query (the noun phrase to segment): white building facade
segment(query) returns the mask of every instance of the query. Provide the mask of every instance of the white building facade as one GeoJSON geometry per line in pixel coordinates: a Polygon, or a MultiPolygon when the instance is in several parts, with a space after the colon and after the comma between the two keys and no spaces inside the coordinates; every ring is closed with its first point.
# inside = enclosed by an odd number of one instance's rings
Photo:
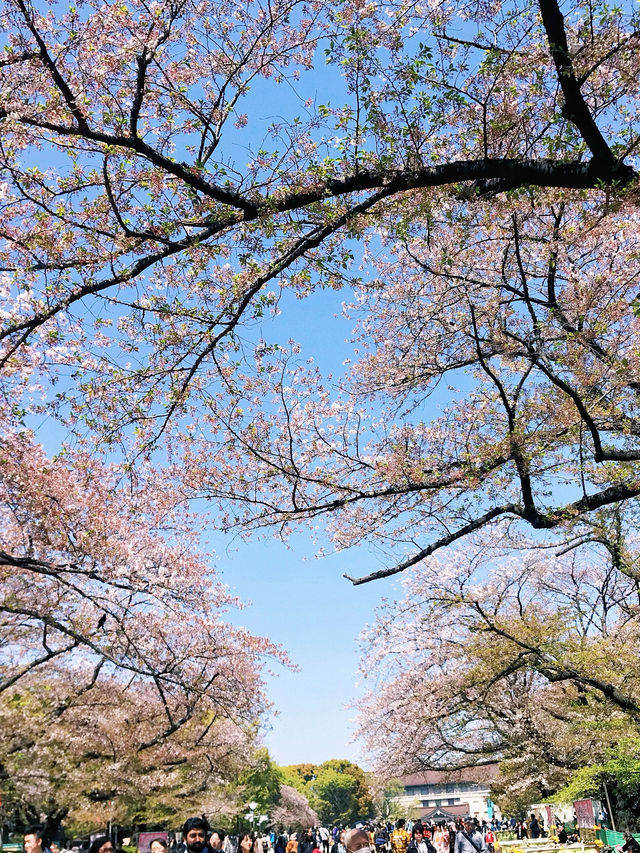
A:
{"type": "Polygon", "coordinates": [[[485,767],[467,768],[456,771],[428,771],[407,775],[399,779],[404,788],[404,794],[394,799],[406,815],[412,819],[441,820],[448,820],[469,815],[481,821],[500,816],[497,807],[493,804],[490,794],[490,784],[498,772],[498,765],[489,765],[485,767]]]}

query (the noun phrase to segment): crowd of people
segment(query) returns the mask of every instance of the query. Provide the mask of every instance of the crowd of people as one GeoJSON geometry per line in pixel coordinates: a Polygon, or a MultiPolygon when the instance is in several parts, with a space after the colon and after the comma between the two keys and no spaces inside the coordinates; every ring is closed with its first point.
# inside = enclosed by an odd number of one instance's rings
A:
{"type": "MultiPolygon", "coordinates": [[[[495,837],[495,826],[467,817],[450,824],[411,822],[400,819],[394,824],[384,823],[358,824],[355,828],[314,826],[299,832],[271,832],[260,834],[247,831],[235,836],[227,836],[220,830],[210,830],[201,818],[191,818],[183,829],[184,844],[168,853],[280,853],[493,853],[495,837]],[[198,837],[195,836],[197,822],[198,837]]],[[[150,853],[167,853],[162,850],[154,850],[152,841],[150,853]]],[[[109,853],[109,851],[96,850],[91,853],[109,853]]]]}
{"type": "MultiPolygon", "coordinates": [[[[290,853],[490,853],[482,834],[472,818],[451,826],[423,824],[419,822],[411,823],[408,828],[404,820],[400,819],[395,826],[383,823],[359,825],[351,829],[335,826],[330,830],[322,827],[311,827],[301,833],[293,833],[289,838],[279,834],[272,842],[265,838],[257,849],[243,851],[246,853],[290,853]]],[[[187,853],[198,853],[198,851],[187,851],[187,853]]]]}
{"type": "MultiPolygon", "coordinates": [[[[479,832],[473,821],[450,826],[424,825],[418,822],[406,824],[401,818],[395,826],[383,823],[359,825],[353,829],[336,826],[329,828],[320,826],[310,827],[302,832],[258,833],[247,831],[228,836],[222,829],[211,828],[204,818],[194,817],[187,820],[182,829],[182,842],[171,844],[163,837],[154,838],[149,845],[149,853],[475,853],[491,853],[491,848],[486,845],[486,832],[479,832]],[[465,841],[472,847],[456,845],[458,834],[463,841],[477,834],[481,842],[476,849],[473,841],[465,841]]],[[[43,827],[33,826],[24,835],[25,853],[68,853],[47,837],[43,827]]],[[[101,835],[92,840],[87,853],[125,853],[109,836],[101,835]]],[[[80,853],[73,848],[69,853],[80,853]]]]}
{"type": "MultiPolygon", "coordinates": [[[[560,820],[546,830],[542,821],[534,813],[526,820],[496,820],[480,822],[469,816],[450,823],[441,823],[399,820],[394,824],[381,822],[368,824],[357,824],[355,828],[314,826],[300,832],[275,832],[255,833],[251,830],[228,836],[223,830],[210,827],[203,817],[189,818],[182,828],[182,841],[170,843],[163,837],[154,838],[142,853],[493,853],[497,831],[511,830],[518,839],[529,838],[536,839],[549,834],[563,844],[576,840],[579,836],[574,837],[566,832],[560,820]]],[[[64,853],[55,842],[47,839],[43,827],[29,828],[24,836],[25,853],[64,853]]],[[[101,835],[92,840],[87,853],[125,853],[108,835],[101,835]]],[[[640,849],[625,848],[625,853],[640,853],[640,849]]],[[[68,853],[82,853],[74,848],[68,853]]]]}

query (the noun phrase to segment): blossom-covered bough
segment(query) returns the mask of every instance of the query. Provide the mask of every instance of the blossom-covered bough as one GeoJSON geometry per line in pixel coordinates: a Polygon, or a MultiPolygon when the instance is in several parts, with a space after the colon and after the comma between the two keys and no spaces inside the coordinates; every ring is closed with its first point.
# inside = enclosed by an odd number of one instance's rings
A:
{"type": "Polygon", "coordinates": [[[84,420],[110,442],[131,438],[135,455],[168,441],[173,458],[187,461],[182,477],[190,494],[221,498],[232,526],[274,525],[331,512],[344,543],[368,534],[403,541],[409,528],[428,540],[404,561],[362,580],[398,571],[498,518],[517,516],[537,528],[560,527],[564,520],[638,495],[634,433],[637,384],[631,305],[635,292],[636,21],[632,9],[607,13],[588,4],[488,5],[303,3],[210,6],[198,3],[80,3],[59,15],[17,0],[5,6],[2,104],[4,347],[1,361],[10,393],[21,394],[26,376],[72,377],[58,398],[69,421],[84,420]],[[289,288],[303,295],[318,285],[346,282],[355,285],[370,353],[358,358],[337,399],[283,355],[282,340],[261,341],[250,330],[289,288]],[[473,391],[426,427],[419,412],[435,383],[464,369],[476,372],[473,391]],[[346,82],[345,105],[319,104],[309,93],[324,55],[346,82]],[[264,139],[251,89],[261,104],[276,87],[295,91],[264,139]],[[560,458],[577,493],[568,501],[549,500],[560,458]],[[351,270],[355,239],[371,280],[355,278],[351,270]],[[366,410],[368,399],[384,430],[379,438],[366,410]],[[394,407],[415,411],[417,422],[393,414],[394,407]],[[244,104],[256,111],[256,127],[247,126],[244,104]],[[242,140],[250,161],[233,150],[242,140]]]}
{"type": "MultiPolygon", "coordinates": [[[[272,645],[224,622],[223,614],[239,604],[216,579],[190,527],[193,518],[176,507],[171,495],[163,495],[162,484],[150,478],[132,497],[118,488],[119,470],[98,465],[83,453],[50,460],[25,432],[3,437],[0,476],[3,539],[1,608],[5,635],[0,693],[61,659],[75,667],[78,681],[87,670],[85,690],[97,682],[100,674],[122,674],[154,685],[164,709],[164,726],[155,740],[163,739],[189,721],[201,703],[221,715],[254,723],[257,707],[243,687],[247,679],[255,679],[257,660],[263,655],[279,655],[272,645]]],[[[140,742],[140,751],[154,744],[140,742]]]]}
{"type": "MultiPolygon", "coordinates": [[[[191,500],[203,498],[217,507],[216,523],[228,530],[286,530],[325,517],[337,548],[372,541],[385,553],[385,568],[352,581],[360,583],[403,571],[461,540],[505,526],[514,540],[530,527],[561,540],[587,535],[594,513],[620,507],[640,495],[638,318],[638,13],[630,3],[612,9],[600,2],[334,2],[80,2],[68,7],[7,0],[1,13],[5,43],[0,68],[0,222],[1,374],[6,445],[29,440],[22,426],[45,414],[57,416],[73,436],[123,460],[113,485],[134,495],[115,512],[143,527],[157,499],[168,517],[191,500]],[[355,336],[343,375],[332,379],[302,359],[286,322],[288,301],[326,288],[345,289],[355,336]]],[[[130,627],[120,603],[128,580],[110,580],[103,604],[85,595],[113,562],[138,578],[134,557],[97,553],[93,534],[52,545],[62,523],[44,498],[32,506],[38,537],[8,537],[1,550],[8,582],[38,583],[51,600],[47,618],[9,602],[3,612],[24,622],[35,649],[5,676],[15,681],[77,650],[156,683],[159,696],[199,680],[192,661],[206,650],[168,648],[150,663],[144,636],[108,633],[130,627]],[[89,629],[57,615],[58,596],[88,610],[89,629]]],[[[154,580],[134,582],[140,627],[155,610],[149,591],[168,568],[149,544],[154,580]]],[[[15,477],[16,518],[24,518],[25,478],[15,477]]],[[[77,450],[66,449],[64,476],[87,463],[77,450]]],[[[101,474],[77,481],[90,493],[101,474]]],[[[203,569],[193,569],[195,601],[203,569]]],[[[168,706],[167,725],[181,721],[168,706]]]]}
{"type": "Polygon", "coordinates": [[[77,823],[103,822],[107,803],[116,801],[108,817],[126,822],[133,816],[181,815],[186,804],[220,814],[236,805],[224,786],[251,762],[257,731],[265,710],[261,673],[265,660],[287,661],[273,644],[229,623],[229,612],[240,604],[215,577],[214,569],[193,530],[194,521],[152,470],[138,480],[135,491],[122,485],[120,466],[106,466],[77,449],[49,459],[27,430],[9,431],[5,423],[0,441],[0,513],[2,520],[2,550],[0,554],[0,758],[4,780],[4,809],[27,820],[46,814],[53,830],[69,812],[77,823]]]}
{"type": "MultiPolygon", "coordinates": [[[[491,787],[511,807],[556,794],[579,770],[595,765],[615,789],[627,771],[637,772],[637,733],[640,710],[640,674],[637,663],[639,582],[637,548],[630,543],[627,525],[634,521],[630,516],[608,510],[594,514],[589,525],[559,553],[557,547],[541,547],[539,541],[506,541],[495,534],[425,562],[403,581],[405,597],[383,604],[376,620],[363,637],[362,672],[369,689],[360,702],[360,733],[379,769],[390,776],[421,768],[445,769],[500,764],[500,774],[491,787]]],[[[597,787],[597,770],[589,781],[597,787]]],[[[634,784],[627,776],[626,785],[631,790],[634,784]]]]}

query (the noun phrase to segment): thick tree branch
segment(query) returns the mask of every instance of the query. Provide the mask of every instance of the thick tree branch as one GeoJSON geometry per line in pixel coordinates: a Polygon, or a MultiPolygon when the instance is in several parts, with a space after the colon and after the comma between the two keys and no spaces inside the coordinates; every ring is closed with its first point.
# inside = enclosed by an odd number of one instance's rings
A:
{"type": "Polygon", "coordinates": [[[600,131],[581,92],[580,83],[575,75],[564,24],[564,19],[556,0],[539,0],[542,17],[551,53],[557,72],[564,99],[563,115],[576,126],[595,158],[602,161],[607,167],[616,170],[616,160],[609,146],[600,131]]]}
{"type": "Polygon", "coordinates": [[[531,512],[519,504],[511,503],[494,507],[482,515],[475,518],[446,536],[440,538],[407,560],[393,567],[380,570],[358,578],[346,574],[342,576],[356,585],[395,575],[420,562],[438,550],[485,526],[498,517],[506,515],[513,515],[523,519],[536,529],[551,529],[559,526],[563,523],[584,513],[626,500],[640,495],[640,480],[629,483],[610,486],[592,495],[586,495],[578,500],[545,513],[535,509],[531,512]]]}
{"type": "Polygon", "coordinates": [[[407,560],[394,567],[380,570],[359,578],[355,578],[347,574],[342,575],[354,585],[358,585],[397,574],[422,561],[439,549],[448,545],[483,527],[495,519],[506,514],[521,515],[522,511],[516,504],[507,504],[494,508],[464,525],[453,532],[439,539],[407,560]]]}

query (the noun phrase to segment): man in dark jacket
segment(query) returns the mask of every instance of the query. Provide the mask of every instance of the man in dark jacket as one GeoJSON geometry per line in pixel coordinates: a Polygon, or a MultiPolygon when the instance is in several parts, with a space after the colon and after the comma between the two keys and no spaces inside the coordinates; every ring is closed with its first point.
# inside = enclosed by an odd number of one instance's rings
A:
{"type": "Polygon", "coordinates": [[[183,843],[177,848],[177,853],[210,853],[208,845],[208,838],[210,830],[208,822],[203,817],[193,817],[187,819],[182,827],[183,843]]]}
{"type": "Polygon", "coordinates": [[[529,825],[530,837],[533,839],[539,838],[541,834],[541,830],[539,822],[535,814],[531,813],[529,825]]]}

